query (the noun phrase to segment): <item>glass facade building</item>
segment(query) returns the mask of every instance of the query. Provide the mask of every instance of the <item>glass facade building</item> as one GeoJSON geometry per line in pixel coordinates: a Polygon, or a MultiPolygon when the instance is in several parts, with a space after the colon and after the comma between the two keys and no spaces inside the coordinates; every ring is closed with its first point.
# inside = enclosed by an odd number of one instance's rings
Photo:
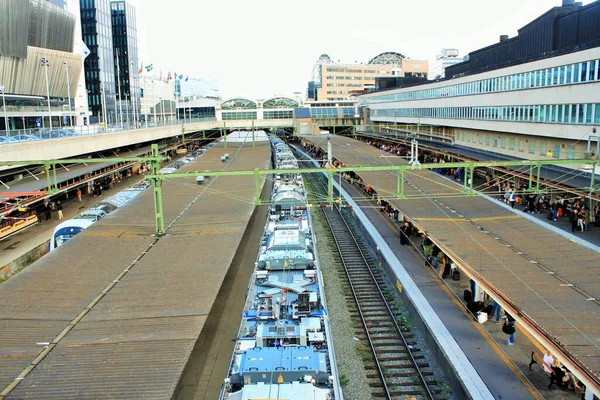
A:
{"type": "MultiPolygon", "coordinates": [[[[113,45],[115,52],[115,72],[118,78],[115,88],[116,94],[120,91],[121,99],[126,101],[133,98],[131,93],[136,93],[135,84],[137,79],[138,53],[137,38],[136,15],[136,10],[132,5],[125,1],[111,1],[111,16],[113,45]]],[[[135,99],[139,98],[136,94],[135,99]]]]}
{"type": "MultiPolygon", "coordinates": [[[[64,63],[71,65],[71,77],[79,76],[81,69],[81,55],[73,53],[74,47],[76,17],[60,6],[62,2],[42,0],[2,0],[0,4],[0,83],[3,87],[6,117],[0,121],[0,130],[10,130],[26,128],[43,127],[51,121],[56,126],[68,124],[72,108],[69,104],[67,83],[64,63]],[[44,56],[47,60],[47,67],[41,67],[40,61],[44,56]],[[47,107],[49,96],[51,108],[47,107]],[[46,85],[46,71],[49,79],[46,85]]],[[[76,85],[71,81],[71,91],[74,92],[76,85]]]]}
{"type": "Polygon", "coordinates": [[[105,120],[109,123],[116,121],[115,106],[115,72],[111,18],[111,6],[109,0],[80,0],[82,37],[90,52],[84,63],[86,83],[88,94],[89,107],[96,120],[105,120]],[[106,118],[102,117],[103,107],[106,113],[106,118]]]}

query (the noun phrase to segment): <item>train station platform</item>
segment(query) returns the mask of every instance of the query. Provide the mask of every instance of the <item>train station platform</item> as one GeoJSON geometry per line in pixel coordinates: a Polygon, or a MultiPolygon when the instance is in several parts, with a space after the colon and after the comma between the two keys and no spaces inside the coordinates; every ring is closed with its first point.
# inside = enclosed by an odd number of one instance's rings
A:
{"type": "MultiPolygon", "coordinates": [[[[560,360],[595,392],[598,388],[598,374],[600,370],[600,310],[598,302],[600,297],[600,255],[594,246],[573,240],[562,232],[528,219],[482,196],[464,197],[462,187],[433,172],[415,169],[406,172],[405,200],[396,199],[397,177],[392,171],[360,172],[361,178],[420,229],[425,232],[444,253],[450,256],[466,276],[474,280],[493,298],[514,316],[518,324],[542,346],[550,349],[560,360]]],[[[333,157],[347,166],[365,166],[398,165],[407,162],[402,158],[396,157],[359,141],[339,136],[331,136],[333,157]]],[[[307,141],[327,151],[327,137],[303,137],[307,141]]]]}
{"type": "MultiPolygon", "coordinates": [[[[254,177],[231,176],[214,178],[198,186],[194,177],[169,179],[163,182],[163,198],[166,236],[154,237],[153,191],[146,191],[126,207],[111,214],[0,286],[0,398],[13,399],[76,398],[81,399],[116,398],[172,398],[190,355],[203,329],[221,286],[255,209],[253,201],[255,193],[254,177]]],[[[270,161],[270,144],[266,141],[251,143],[220,143],[178,171],[233,170],[268,168],[270,161]],[[225,152],[231,156],[225,163],[220,160],[225,152]]]]}

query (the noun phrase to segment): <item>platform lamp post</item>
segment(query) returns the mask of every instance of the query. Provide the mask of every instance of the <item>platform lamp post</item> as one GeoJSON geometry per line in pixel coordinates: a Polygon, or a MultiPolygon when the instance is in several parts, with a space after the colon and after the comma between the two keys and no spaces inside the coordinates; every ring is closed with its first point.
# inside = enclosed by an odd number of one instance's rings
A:
{"type": "Polygon", "coordinates": [[[50,96],[49,75],[48,76],[49,61],[46,57],[42,57],[41,60],[41,66],[46,68],[45,69],[46,84],[47,92],[47,102],[49,114],[49,121],[50,131],[52,131],[52,117],[51,113],[50,96]]]}
{"type": "Polygon", "coordinates": [[[0,93],[2,96],[3,111],[4,115],[5,125],[5,130],[8,131],[10,130],[8,123],[7,110],[6,111],[5,96],[5,87],[1,85],[0,86],[0,93]]]}
{"type": "Polygon", "coordinates": [[[69,119],[71,127],[73,127],[72,112],[71,101],[70,80],[70,72],[69,72],[71,68],[70,64],[68,62],[64,61],[63,63],[65,66],[67,82],[68,95],[69,107],[69,119]]]}

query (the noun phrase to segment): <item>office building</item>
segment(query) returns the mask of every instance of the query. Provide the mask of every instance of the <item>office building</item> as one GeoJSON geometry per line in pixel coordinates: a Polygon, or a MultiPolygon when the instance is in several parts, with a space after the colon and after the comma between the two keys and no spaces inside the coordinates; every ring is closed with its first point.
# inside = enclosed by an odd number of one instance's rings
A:
{"type": "Polygon", "coordinates": [[[442,49],[440,53],[436,55],[435,61],[431,63],[428,75],[428,79],[432,80],[436,80],[445,78],[445,72],[446,68],[452,65],[460,63],[466,60],[465,58],[459,56],[459,49],[442,49]]]}
{"type": "Polygon", "coordinates": [[[119,112],[125,107],[128,114],[131,112],[131,108],[136,109],[139,99],[137,88],[138,72],[138,52],[136,18],[136,11],[132,4],[124,0],[113,0],[110,5],[111,7],[111,18],[115,68],[116,80],[115,92],[122,104],[119,105],[119,112]]]}
{"type": "Polygon", "coordinates": [[[0,84],[2,96],[7,108],[0,119],[0,130],[42,127],[59,127],[75,123],[76,112],[73,106],[77,85],[82,69],[82,55],[74,53],[76,17],[65,9],[43,0],[0,1],[0,84]]]}
{"type": "Polygon", "coordinates": [[[427,77],[428,67],[428,61],[407,59],[403,54],[392,52],[386,52],[374,57],[365,64],[348,64],[334,63],[327,54],[322,54],[313,68],[312,78],[308,85],[307,96],[309,100],[322,102],[327,101],[337,101],[349,99],[352,95],[375,89],[375,78],[385,76],[416,77],[427,77]]]}
{"type": "Polygon", "coordinates": [[[562,6],[553,8],[519,30],[519,35],[511,39],[502,36],[500,42],[470,53],[467,61],[446,68],[446,79],[416,86],[360,96],[359,101],[371,123],[392,125],[414,133],[422,138],[434,140],[444,137],[456,145],[474,148],[495,158],[510,157],[537,159],[582,158],[587,151],[587,140],[600,124],[600,6],[599,0],[585,6],[565,0],[562,6]]]}
{"type": "Polygon", "coordinates": [[[175,81],[171,76],[171,79],[151,74],[147,72],[143,72],[138,81],[140,93],[140,120],[149,121],[167,119],[173,119],[176,111],[177,100],[175,96],[175,81]],[[164,117],[162,106],[164,103],[164,117]]]}
{"type": "Polygon", "coordinates": [[[82,36],[83,40],[90,52],[84,62],[86,83],[88,95],[89,107],[92,114],[92,122],[104,122],[109,124],[117,122],[116,105],[116,88],[113,42],[111,22],[111,8],[109,0],[80,0],[80,8],[82,36]]]}

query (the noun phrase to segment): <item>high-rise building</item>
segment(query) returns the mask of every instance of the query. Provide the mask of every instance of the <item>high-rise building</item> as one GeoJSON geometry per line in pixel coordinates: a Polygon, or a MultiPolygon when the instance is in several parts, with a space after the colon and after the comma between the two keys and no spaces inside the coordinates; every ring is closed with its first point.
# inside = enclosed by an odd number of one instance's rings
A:
{"type": "Polygon", "coordinates": [[[342,64],[332,62],[329,56],[325,54],[321,55],[313,69],[312,79],[309,83],[307,96],[309,100],[326,101],[333,101],[346,100],[354,94],[375,88],[376,77],[388,76],[411,77],[427,77],[428,67],[428,61],[407,59],[403,54],[392,52],[385,52],[369,60],[367,64],[342,64]]]}
{"type": "Polygon", "coordinates": [[[137,88],[138,70],[137,72],[138,60],[137,27],[136,26],[136,11],[134,6],[125,0],[111,0],[111,16],[113,45],[115,56],[114,56],[116,79],[115,90],[121,101],[128,105],[133,103],[137,104],[139,98],[137,88]]]}
{"type": "Polygon", "coordinates": [[[84,62],[86,83],[88,94],[89,107],[92,113],[93,122],[116,123],[115,70],[111,18],[110,0],[80,0],[81,25],[83,40],[91,52],[84,62]]]}
{"type": "Polygon", "coordinates": [[[465,58],[459,56],[459,49],[442,49],[440,53],[437,55],[435,60],[430,66],[428,77],[431,80],[436,80],[445,78],[445,72],[446,68],[452,65],[460,63],[466,60],[465,58]]]}
{"type": "Polygon", "coordinates": [[[0,130],[8,130],[39,127],[57,127],[75,124],[76,113],[73,106],[73,99],[82,69],[82,54],[74,53],[76,17],[66,10],[45,0],[17,0],[13,1],[0,1],[0,84],[2,99],[6,106],[0,119],[0,130]]]}

